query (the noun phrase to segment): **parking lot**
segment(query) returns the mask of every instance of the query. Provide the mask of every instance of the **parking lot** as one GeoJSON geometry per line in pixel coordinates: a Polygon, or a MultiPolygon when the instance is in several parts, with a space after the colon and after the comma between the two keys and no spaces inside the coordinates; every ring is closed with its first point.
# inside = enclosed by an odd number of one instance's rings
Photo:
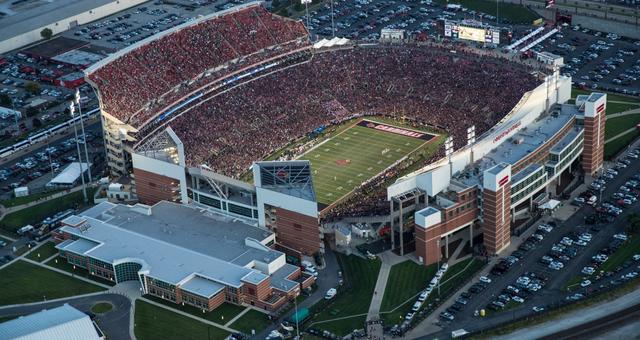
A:
{"type": "MultiPolygon", "coordinates": [[[[77,149],[73,135],[68,138],[64,138],[27,153],[21,157],[0,165],[0,198],[7,199],[12,197],[13,189],[23,186],[29,187],[31,193],[35,193],[55,189],[46,187],[46,184],[70,163],[77,161],[77,149]]],[[[101,127],[98,122],[86,127],[86,131],[89,156],[93,164],[92,169],[92,174],[95,178],[104,171],[104,147],[101,134],[101,127]]],[[[80,144],[84,143],[83,135],[79,135],[80,144]]],[[[84,151],[81,147],[82,158],[84,162],[84,151]]]]}
{"type": "Polygon", "coordinates": [[[598,178],[603,182],[598,190],[590,188],[578,196],[588,201],[593,196],[602,197],[602,202],[591,205],[581,200],[573,201],[580,209],[563,223],[552,220],[532,226],[523,242],[516,251],[502,259],[490,270],[490,274],[468,285],[454,297],[455,302],[447,304],[439,317],[439,324],[444,328],[436,335],[450,335],[451,331],[463,328],[469,331],[488,329],[507,321],[527,315],[540,313],[560,305],[583,299],[592,294],[610,289],[636,277],[640,269],[639,257],[625,259],[626,254],[616,254],[617,250],[630,241],[625,229],[629,225],[628,217],[640,209],[637,199],[640,194],[640,163],[634,155],[640,154],[640,149],[620,158],[628,163],[624,168],[618,164],[607,173],[611,176],[598,178]],[[481,309],[487,313],[482,318],[481,309]],[[627,198],[613,198],[622,195],[627,198]]]}

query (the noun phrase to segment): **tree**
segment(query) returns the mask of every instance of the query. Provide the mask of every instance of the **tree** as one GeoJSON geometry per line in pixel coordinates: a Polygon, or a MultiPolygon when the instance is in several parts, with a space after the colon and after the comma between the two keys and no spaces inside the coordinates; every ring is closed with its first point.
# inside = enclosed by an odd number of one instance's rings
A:
{"type": "Polygon", "coordinates": [[[8,108],[12,107],[12,100],[10,96],[4,93],[0,94],[0,106],[8,108]]]}
{"type": "Polygon", "coordinates": [[[40,127],[42,126],[42,122],[38,118],[34,118],[32,121],[32,126],[35,128],[40,127]]]}
{"type": "Polygon", "coordinates": [[[40,92],[40,86],[38,83],[34,82],[30,82],[25,85],[25,90],[33,94],[36,94],[40,92]]]}
{"type": "Polygon", "coordinates": [[[301,12],[300,11],[304,10],[304,7],[301,2],[302,1],[294,0],[295,2],[294,7],[295,11],[301,12]]]}
{"type": "Polygon", "coordinates": [[[278,11],[278,15],[285,17],[288,17],[289,16],[289,12],[287,8],[282,8],[282,9],[278,11]]]}
{"type": "Polygon", "coordinates": [[[278,0],[272,0],[271,7],[273,9],[275,9],[279,7],[280,5],[280,1],[278,0]]]}
{"type": "Polygon", "coordinates": [[[36,116],[39,112],[36,108],[32,107],[28,107],[25,113],[26,115],[26,117],[31,117],[36,116]]]}
{"type": "Polygon", "coordinates": [[[52,30],[48,28],[44,28],[40,33],[41,37],[46,40],[50,39],[51,38],[53,34],[52,30]]]}

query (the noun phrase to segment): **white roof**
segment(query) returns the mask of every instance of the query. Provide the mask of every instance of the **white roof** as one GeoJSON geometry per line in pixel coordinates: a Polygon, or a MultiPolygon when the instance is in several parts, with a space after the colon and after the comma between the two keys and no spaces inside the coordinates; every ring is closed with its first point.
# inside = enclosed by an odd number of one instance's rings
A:
{"type": "Polygon", "coordinates": [[[313,47],[317,49],[325,47],[339,46],[347,44],[350,40],[346,38],[341,38],[335,37],[329,40],[327,39],[322,39],[314,44],[313,47]]]}
{"type": "Polygon", "coordinates": [[[67,304],[65,304],[59,307],[39,312],[5,322],[0,324],[0,339],[42,340],[40,339],[55,340],[86,340],[101,339],[89,316],[67,304]]]}
{"type": "Polygon", "coordinates": [[[540,207],[541,209],[545,209],[552,210],[556,208],[556,207],[561,203],[557,200],[552,199],[547,202],[541,205],[540,207]]]}
{"type": "MultiPolygon", "coordinates": [[[[80,176],[80,169],[81,167],[79,162],[73,162],[67,166],[64,170],[48,183],[48,185],[72,185],[80,176]]],[[[83,162],[82,167],[83,172],[87,170],[91,165],[91,163],[87,163],[83,162]]]]}

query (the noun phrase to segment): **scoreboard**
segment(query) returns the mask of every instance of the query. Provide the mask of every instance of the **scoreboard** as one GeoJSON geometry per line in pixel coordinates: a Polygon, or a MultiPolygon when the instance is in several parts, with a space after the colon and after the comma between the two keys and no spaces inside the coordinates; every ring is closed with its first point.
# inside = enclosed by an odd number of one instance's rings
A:
{"type": "Polygon", "coordinates": [[[500,30],[497,28],[486,26],[484,27],[464,25],[458,22],[450,21],[445,21],[443,35],[450,38],[475,41],[482,43],[486,43],[498,45],[500,42],[500,30]]]}

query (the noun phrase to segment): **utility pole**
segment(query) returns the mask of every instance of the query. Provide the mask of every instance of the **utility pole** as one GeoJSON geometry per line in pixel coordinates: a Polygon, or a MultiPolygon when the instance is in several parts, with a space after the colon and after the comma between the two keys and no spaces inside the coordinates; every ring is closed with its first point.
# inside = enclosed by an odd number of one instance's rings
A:
{"type": "Polygon", "coordinates": [[[332,37],[335,37],[335,32],[334,15],[334,4],[333,0],[331,0],[331,11],[332,29],[332,37]]]}
{"type": "MultiPolygon", "coordinates": [[[[74,119],[72,123],[72,124],[74,128],[74,132],[76,145],[77,149],[78,160],[80,172],[80,176],[82,185],[82,189],[84,201],[84,203],[87,203],[88,201],[86,190],[86,185],[85,185],[81,155],[80,147],[78,141],[78,137],[76,123],[74,119]]],[[[74,103],[75,102],[71,101],[69,107],[72,119],[75,118],[75,108],[74,103]]]]}
{"type": "Polygon", "coordinates": [[[88,171],[88,181],[92,183],[92,176],[90,162],[87,147],[87,136],[86,136],[84,127],[81,107],[80,102],[80,93],[78,89],[76,89],[75,96],[75,101],[79,111],[81,130],[83,137],[83,141],[85,157],[87,163],[88,171]]]}

